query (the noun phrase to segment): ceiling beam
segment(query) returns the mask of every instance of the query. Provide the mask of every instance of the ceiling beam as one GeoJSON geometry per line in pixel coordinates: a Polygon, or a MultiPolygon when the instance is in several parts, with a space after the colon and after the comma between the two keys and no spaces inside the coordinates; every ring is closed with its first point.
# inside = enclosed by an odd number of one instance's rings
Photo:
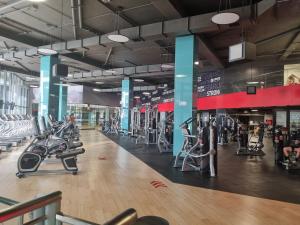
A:
{"type": "MultiPolygon", "coordinates": [[[[119,16],[129,24],[132,26],[136,26],[140,25],[138,23],[127,16],[126,15],[121,9],[119,12],[119,16]]],[[[116,9],[113,7],[108,3],[104,3],[103,1],[99,0],[96,1],[99,3],[113,14],[117,14],[117,13],[119,9],[116,9]]]]}
{"type": "Polygon", "coordinates": [[[181,17],[185,17],[189,15],[188,14],[184,8],[183,9],[182,3],[178,0],[166,0],[171,3],[175,9],[180,15],[181,17]]]}
{"type": "Polygon", "coordinates": [[[222,61],[217,55],[209,43],[203,35],[197,35],[197,40],[199,45],[198,46],[198,51],[203,53],[205,57],[210,63],[218,68],[222,68],[221,69],[225,67],[224,63],[222,61]]]}
{"type": "Polygon", "coordinates": [[[17,73],[23,74],[30,75],[34,76],[39,77],[39,72],[32,71],[28,71],[17,67],[7,66],[9,65],[0,64],[0,69],[3,70],[4,70],[17,73]]]}
{"type": "Polygon", "coordinates": [[[299,49],[300,45],[300,32],[296,33],[298,34],[295,34],[293,38],[288,45],[286,49],[280,58],[280,60],[285,60],[297,49],[299,49]]]}
{"type": "Polygon", "coordinates": [[[160,1],[162,0],[152,0],[151,2],[154,7],[163,15],[165,19],[175,19],[180,18],[186,14],[179,13],[181,12],[176,8],[174,6],[170,1],[171,0],[160,1]]]}
{"type": "MultiPolygon", "coordinates": [[[[135,42],[131,40],[145,39],[144,40],[156,41],[164,39],[166,35],[170,37],[174,37],[178,35],[187,35],[193,33],[205,33],[219,30],[219,27],[211,22],[211,18],[215,13],[208,13],[195,16],[153,23],[153,24],[142,25],[128,28],[121,29],[120,33],[128,36],[130,40],[134,43],[135,42]]],[[[76,49],[92,47],[97,45],[102,46],[113,46],[117,45],[106,37],[110,34],[108,33],[103,35],[85,38],[75,41],[74,40],[58,43],[55,44],[55,49],[62,54],[65,51],[76,51],[76,49]]],[[[252,21],[253,17],[252,6],[241,7],[230,10],[241,15],[240,21],[243,22],[252,21]]],[[[8,59],[12,56],[9,54],[4,54],[4,59],[8,59]]],[[[51,45],[50,48],[54,48],[51,45]]],[[[255,5],[258,7],[260,5],[255,5]]],[[[262,0],[267,1],[269,0],[262,0]]]]}
{"type": "Polygon", "coordinates": [[[0,7],[0,13],[6,10],[16,6],[22,3],[27,2],[28,4],[28,1],[26,0],[13,0],[9,1],[5,6],[0,7]]]}

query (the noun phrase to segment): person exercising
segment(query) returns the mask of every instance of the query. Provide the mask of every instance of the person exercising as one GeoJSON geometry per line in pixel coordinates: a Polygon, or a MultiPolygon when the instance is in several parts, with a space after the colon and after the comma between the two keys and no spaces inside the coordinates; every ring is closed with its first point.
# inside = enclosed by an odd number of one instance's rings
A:
{"type": "Polygon", "coordinates": [[[296,154],[296,159],[299,159],[300,155],[300,139],[298,135],[297,138],[298,139],[291,140],[289,146],[285,146],[283,149],[284,156],[288,158],[289,157],[290,153],[295,152],[296,154]]]}

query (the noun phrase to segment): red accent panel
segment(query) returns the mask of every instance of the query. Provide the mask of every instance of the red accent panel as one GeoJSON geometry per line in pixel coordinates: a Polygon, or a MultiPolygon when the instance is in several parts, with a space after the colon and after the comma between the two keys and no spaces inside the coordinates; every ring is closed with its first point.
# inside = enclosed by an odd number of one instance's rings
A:
{"type": "Polygon", "coordinates": [[[245,92],[241,92],[216,96],[202,98],[198,98],[197,105],[198,110],[220,109],[241,108],[263,107],[284,106],[300,106],[300,85],[294,85],[290,86],[284,86],[261,89],[257,90],[257,95],[249,95],[245,92]]]}
{"type": "Polygon", "coordinates": [[[168,102],[164,103],[161,103],[157,105],[158,111],[159,112],[170,112],[174,111],[174,102],[168,102]]]}
{"type": "Polygon", "coordinates": [[[146,109],[147,108],[143,106],[140,110],[140,113],[145,113],[146,109]]]}

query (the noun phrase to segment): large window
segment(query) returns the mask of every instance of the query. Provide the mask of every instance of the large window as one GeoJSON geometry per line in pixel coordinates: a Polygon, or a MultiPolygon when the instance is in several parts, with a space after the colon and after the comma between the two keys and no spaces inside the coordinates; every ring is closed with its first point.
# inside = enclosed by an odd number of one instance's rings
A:
{"type": "Polygon", "coordinates": [[[0,114],[26,114],[27,112],[28,89],[28,88],[25,83],[20,77],[25,75],[23,75],[6,71],[0,71],[0,114]]]}

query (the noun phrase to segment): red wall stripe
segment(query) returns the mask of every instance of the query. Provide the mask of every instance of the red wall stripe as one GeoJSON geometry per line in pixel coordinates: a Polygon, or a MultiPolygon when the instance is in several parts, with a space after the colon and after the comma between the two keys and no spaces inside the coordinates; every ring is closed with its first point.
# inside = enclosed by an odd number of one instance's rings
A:
{"type": "Polygon", "coordinates": [[[300,106],[300,85],[294,85],[292,86],[282,86],[263,89],[258,89],[256,95],[249,95],[245,92],[241,92],[209,97],[202,98],[198,98],[197,105],[197,110],[222,109],[245,108],[265,107],[286,106],[300,106]]]}
{"type": "MultiPolygon", "coordinates": [[[[225,109],[244,108],[268,107],[285,106],[300,106],[300,85],[294,85],[290,86],[281,86],[269,88],[262,89],[258,89],[256,95],[249,95],[245,92],[240,92],[215,96],[200,98],[197,99],[197,109],[200,110],[225,109]]],[[[169,112],[174,111],[174,102],[168,102],[166,103],[161,103],[157,105],[159,112],[169,112]]],[[[141,112],[145,112],[145,107],[141,108],[141,112]]]]}

